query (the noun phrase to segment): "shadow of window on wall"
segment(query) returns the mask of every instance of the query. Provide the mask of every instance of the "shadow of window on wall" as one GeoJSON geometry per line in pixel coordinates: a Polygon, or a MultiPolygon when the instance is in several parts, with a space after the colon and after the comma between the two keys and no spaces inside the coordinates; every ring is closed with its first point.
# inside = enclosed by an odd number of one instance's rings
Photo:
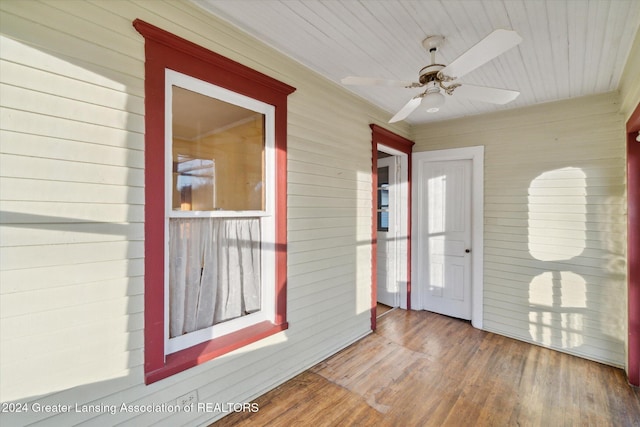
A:
{"type": "Polygon", "coordinates": [[[585,324],[584,313],[587,308],[587,284],[582,276],[571,271],[571,263],[567,262],[583,254],[586,246],[586,184],[586,175],[581,168],[567,167],[542,173],[530,182],[528,198],[528,252],[534,259],[542,261],[536,270],[548,270],[533,277],[529,285],[529,332],[532,339],[542,345],[560,348],[574,348],[583,345],[585,324]]]}

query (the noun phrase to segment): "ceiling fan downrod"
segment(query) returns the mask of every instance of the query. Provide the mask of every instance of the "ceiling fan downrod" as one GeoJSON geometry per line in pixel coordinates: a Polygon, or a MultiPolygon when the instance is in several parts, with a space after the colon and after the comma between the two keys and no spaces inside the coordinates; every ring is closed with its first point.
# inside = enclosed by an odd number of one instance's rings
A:
{"type": "Polygon", "coordinates": [[[453,84],[449,86],[443,85],[443,82],[452,81],[453,79],[441,73],[441,70],[445,68],[445,65],[436,63],[436,54],[439,48],[445,40],[443,36],[436,35],[425,38],[422,43],[423,47],[429,51],[431,58],[431,64],[422,68],[419,73],[419,84],[426,85],[431,82],[435,82],[435,84],[431,85],[431,88],[438,86],[444,90],[448,95],[452,95],[454,90],[461,85],[459,84],[453,84]]]}

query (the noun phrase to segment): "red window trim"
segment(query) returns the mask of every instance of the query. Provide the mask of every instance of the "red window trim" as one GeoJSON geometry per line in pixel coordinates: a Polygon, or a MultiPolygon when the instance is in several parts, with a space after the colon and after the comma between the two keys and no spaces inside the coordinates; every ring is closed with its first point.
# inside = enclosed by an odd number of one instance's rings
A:
{"type": "MultiPolygon", "coordinates": [[[[377,226],[376,222],[377,216],[377,188],[378,184],[377,177],[377,170],[378,152],[377,145],[380,144],[399,151],[408,155],[408,200],[407,221],[410,226],[411,222],[411,155],[414,142],[390,131],[375,124],[369,124],[372,131],[372,203],[373,209],[372,232],[372,291],[371,314],[371,329],[375,331],[377,323],[377,315],[376,311],[377,301],[377,226]]],[[[409,229],[407,240],[407,309],[411,310],[411,234],[409,229]]]]}
{"type": "Polygon", "coordinates": [[[145,39],[145,315],[145,383],[149,384],[259,340],[287,329],[286,312],[287,243],[286,228],[287,220],[286,187],[287,96],[294,92],[295,88],[136,18],[132,25],[145,39]],[[164,352],[164,240],[164,193],[164,102],[164,81],[166,68],[185,74],[269,104],[275,106],[276,186],[276,279],[275,323],[264,322],[166,356],[164,352]]]}
{"type": "Polygon", "coordinates": [[[640,130],[640,104],[638,104],[626,123],[627,137],[627,184],[628,224],[627,253],[628,275],[628,373],[629,383],[637,387],[640,386],[640,142],[635,140],[640,130]]]}

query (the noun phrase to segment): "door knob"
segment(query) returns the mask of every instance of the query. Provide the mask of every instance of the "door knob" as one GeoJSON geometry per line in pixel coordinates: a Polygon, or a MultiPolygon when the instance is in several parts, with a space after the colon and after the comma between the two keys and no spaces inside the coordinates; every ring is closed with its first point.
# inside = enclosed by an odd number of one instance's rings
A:
{"type": "Polygon", "coordinates": [[[465,253],[470,253],[471,251],[471,249],[465,249],[465,253]]]}

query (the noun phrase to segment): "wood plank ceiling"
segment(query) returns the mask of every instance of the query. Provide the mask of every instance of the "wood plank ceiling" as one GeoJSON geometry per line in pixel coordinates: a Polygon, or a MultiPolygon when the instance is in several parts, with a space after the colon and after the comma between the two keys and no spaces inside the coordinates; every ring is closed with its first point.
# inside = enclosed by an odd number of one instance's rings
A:
{"type": "MultiPolygon", "coordinates": [[[[640,0],[374,0],[191,0],[205,9],[237,26],[338,84],[343,77],[350,75],[416,81],[419,70],[430,62],[429,55],[420,43],[428,35],[443,35],[446,41],[438,53],[437,62],[447,65],[496,28],[516,29],[524,41],[518,46],[460,79],[462,83],[519,90],[521,95],[508,105],[501,106],[447,96],[446,105],[437,113],[430,114],[419,109],[406,119],[409,123],[418,124],[572,98],[616,90],[634,38],[640,24],[640,0]]],[[[389,112],[389,118],[421,89],[345,86],[350,90],[389,112]]]]}

